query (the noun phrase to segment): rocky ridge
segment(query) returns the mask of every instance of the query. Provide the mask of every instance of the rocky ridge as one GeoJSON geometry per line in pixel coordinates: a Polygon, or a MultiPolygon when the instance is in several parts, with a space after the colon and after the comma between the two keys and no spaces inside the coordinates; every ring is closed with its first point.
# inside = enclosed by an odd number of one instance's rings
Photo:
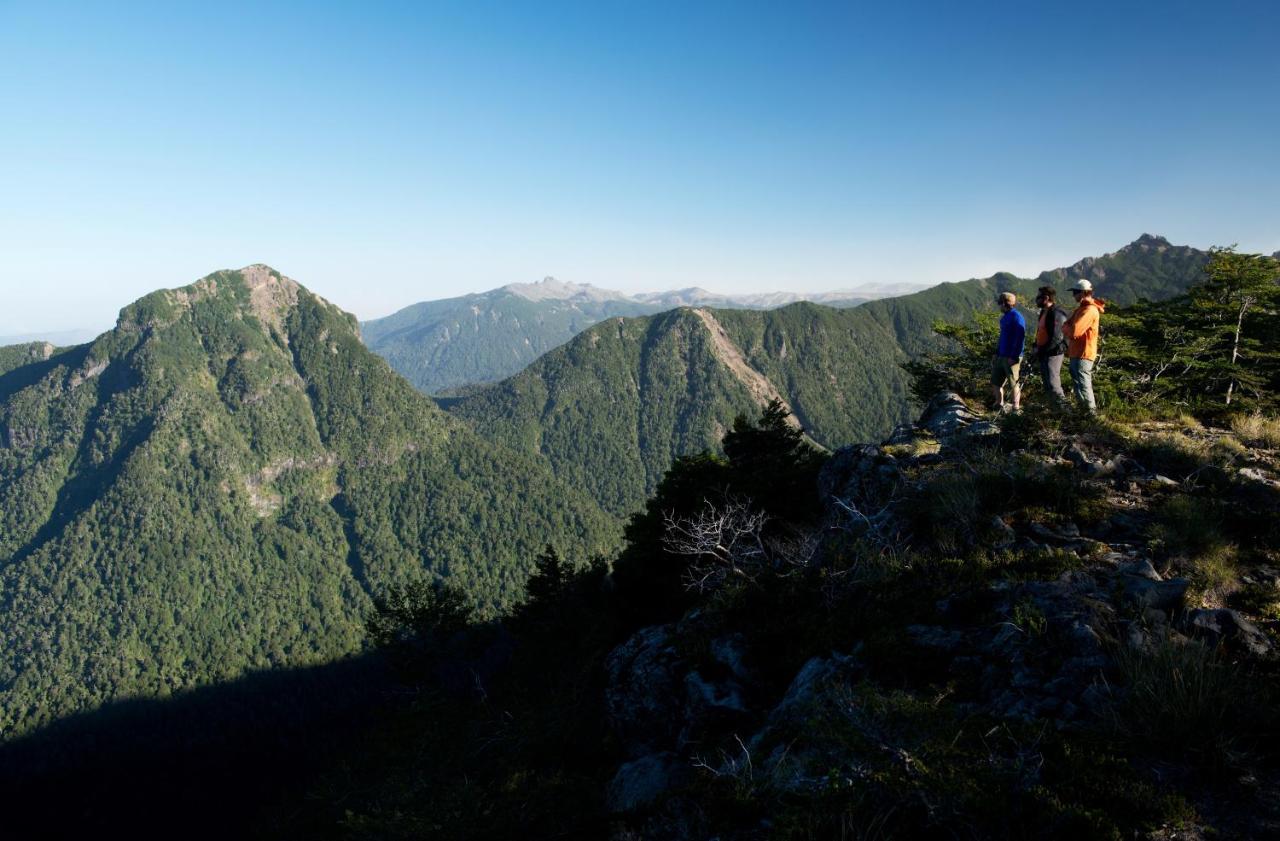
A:
{"type": "MultiPolygon", "coordinates": [[[[1149,537],[1160,509],[1175,493],[1205,482],[1242,507],[1274,506],[1279,463],[1271,452],[1176,478],[1160,471],[1161,424],[1152,424],[1123,446],[1096,431],[1057,434],[1050,443],[1002,456],[1078,484],[1086,498],[1105,501],[1107,516],[1063,517],[1036,507],[986,511],[961,542],[982,543],[1011,567],[1035,557],[1035,572],[987,576],[917,609],[896,631],[897,657],[910,659],[938,692],[934,709],[946,699],[958,744],[966,721],[986,722],[990,736],[1023,727],[1074,736],[1106,731],[1140,690],[1130,663],[1175,652],[1212,652],[1244,669],[1271,668],[1276,659],[1277,618],[1229,607],[1149,537]]],[[[814,651],[784,688],[765,686],[752,664],[766,657],[736,629],[698,608],[675,623],[644,628],[612,652],[607,662],[609,719],[626,755],[608,788],[608,805],[618,819],[616,838],[694,838],[706,831],[706,792],[725,785],[758,803],[826,796],[834,787],[882,787],[885,774],[925,786],[920,734],[892,723],[910,707],[899,690],[888,690],[881,654],[852,637],[838,650],[814,651]]],[[[938,494],[937,471],[954,469],[982,476],[975,444],[1007,439],[1017,431],[971,411],[957,394],[940,394],[915,423],[899,427],[884,444],[844,447],[832,456],[821,477],[829,534],[851,535],[892,555],[918,541],[920,494],[938,494]]],[[[1274,808],[1275,774],[1249,771],[1254,799],[1246,807],[1221,801],[1238,796],[1191,790],[1197,814],[1176,831],[1152,832],[1147,838],[1196,838],[1215,829],[1237,837],[1264,837],[1280,829],[1280,813],[1274,808]]],[[[992,746],[988,760],[1017,775],[1020,788],[1043,785],[1033,746],[1020,745],[1012,754],[992,746]]],[[[1261,564],[1242,577],[1268,604],[1280,599],[1280,571],[1261,564]]],[[[759,822],[725,838],[771,838],[777,809],[770,806],[759,822]]]]}

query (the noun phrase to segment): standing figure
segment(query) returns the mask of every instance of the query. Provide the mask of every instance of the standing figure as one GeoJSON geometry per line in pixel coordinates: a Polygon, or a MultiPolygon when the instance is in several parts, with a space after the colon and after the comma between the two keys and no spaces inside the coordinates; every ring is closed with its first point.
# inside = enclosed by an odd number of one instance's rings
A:
{"type": "Polygon", "coordinates": [[[1056,306],[1056,290],[1051,286],[1044,286],[1039,288],[1035,301],[1039,309],[1034,345],[1034,353],[1044,385],[1051,399],[1059,406],[1065,406],[1066,400],[1061,381],[1061,369],[1067,346],[1067,340],[1064,334],[1063,326],[1069,315],[1063,308],[1056,306]]]}
{"type": "Polygon", "coordinates": [[[1104,310],[1104,302],[1094,297],[1091,282],[1080,278],[1070,289],[1078,306],[1064,324],[1064,332],[1068,341],[1069,368],[1073,381],[1073,388],[1076,399],[1090,414],[1096,413],[1096,403],[1092,386],[1092,379],[1097,356],[1100,316],[1104,310]]]}
{"type": "Polygon", "coordinates": [[[1016,295],[1011,292],[1001,292],[997,298],[997,304],[1004,313],[1000,321],[1000,335],[995,355],[992,361],[992,375],[991,379],[993,408],[999,411],[1005,411],[1004,386],[1010,384],[1013,411],[1020,411],[1020,367],[1025,344],[1026,328],[1025,319],[1016,309],[1016,295]]]}

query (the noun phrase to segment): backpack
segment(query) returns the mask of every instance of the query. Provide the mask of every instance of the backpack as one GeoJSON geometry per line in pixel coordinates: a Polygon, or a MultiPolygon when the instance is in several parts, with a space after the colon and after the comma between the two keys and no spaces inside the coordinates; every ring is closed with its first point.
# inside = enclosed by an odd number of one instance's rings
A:
{"type": "Polygon", "coordinates": [[[1040,357],[1050,357],[1064,354],[1067,350],[1068,343],[1063,326],[1069,315],[1062,306],[1053,306],[1053,317],[1048,342],[1044,347],[1038,350],[1040,357]]]}

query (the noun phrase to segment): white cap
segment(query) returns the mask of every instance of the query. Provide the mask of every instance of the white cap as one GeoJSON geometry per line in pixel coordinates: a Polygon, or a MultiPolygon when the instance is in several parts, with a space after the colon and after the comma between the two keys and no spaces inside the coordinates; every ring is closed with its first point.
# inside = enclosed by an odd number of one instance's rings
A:
{"type": "Polygon", "coordinates": [[[1069,287],[1069,291],[1076,292],[1092,292],[1092,286],[1091,282],[1085,279],[1078,279],[1075,284],[1069,287]]]}

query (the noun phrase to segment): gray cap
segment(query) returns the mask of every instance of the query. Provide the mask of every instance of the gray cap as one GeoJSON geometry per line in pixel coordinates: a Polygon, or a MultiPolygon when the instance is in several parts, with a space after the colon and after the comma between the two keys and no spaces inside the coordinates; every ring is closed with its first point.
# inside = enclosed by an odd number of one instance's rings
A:
{"type": "Polygon", "coordinates": [[[1076,292],[1091,292],[1093,288],[1091,282],[1083,278],[1077,280],[1073,286],[1069,287],[1069,291],[1076,292]]]}

